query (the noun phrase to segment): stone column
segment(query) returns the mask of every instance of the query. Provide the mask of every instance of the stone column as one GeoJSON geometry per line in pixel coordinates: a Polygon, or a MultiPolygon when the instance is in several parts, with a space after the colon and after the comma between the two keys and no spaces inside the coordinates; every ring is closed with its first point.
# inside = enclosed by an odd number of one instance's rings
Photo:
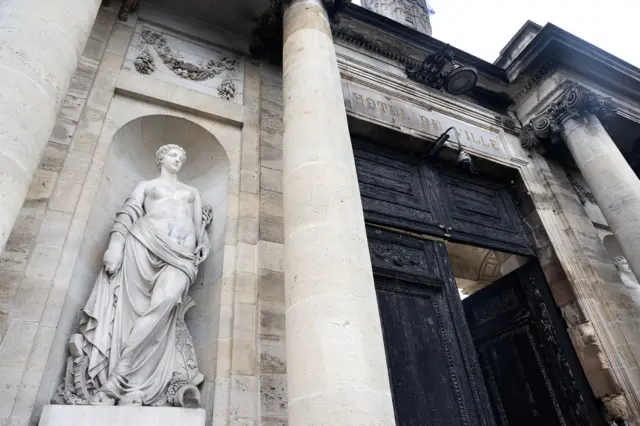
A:
{"type": "Polygon", "coordinates": [[[4,247],[24,200],[33,174],[40,160],[41,154],[54,127],[56,116],[94,22],[101,0],[6,0],[0,3],[0,96],[0,207],[0,253],[4,247]]]}
{"type": "Polygon", "coordinates": [[[394,417],[384,348],[354,160],[334,47],[326,11],[321,0],[293,0],[284,10],[283,83],[284,112],[283,161],[283,186],[285,241],[286,341],[289,425],[293,426],[394,425],[394,417]]]}
{"type": "Polygon", "coordinates": [[[577,85],[570,85],[545,113],[532,121],[531,126],[532,135],[538,138],[561,137],[565,142],[588,185],[599,207],[620,245],[623,252],[636,276],[640,276],[640,181],[603,126],[599,118],[613,114],[617,108],[610,100],[601,98],[589,91],[577,85]]]}

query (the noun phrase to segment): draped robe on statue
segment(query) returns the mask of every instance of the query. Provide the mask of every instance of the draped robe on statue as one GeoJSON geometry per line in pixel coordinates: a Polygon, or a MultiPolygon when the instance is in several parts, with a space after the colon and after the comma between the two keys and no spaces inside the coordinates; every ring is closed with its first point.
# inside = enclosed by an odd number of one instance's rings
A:
{"type": "MultiPolygon", "coordinates": [[[[102,268],[89,299],[84,309],[79,331],[83,335],[82,352],[88,360],[86,374],[93,393],[100,390],[118,399],[131,392],[141,392],[143,405],[164,405],[166,401],[165,388],[175,373],[182,372],[182,379],[190,380],[201,374],[188,369],[176,351],[176,321],[179,314],[179,306],[185,298],[190,285],[196,279],[197,269],[194,263],[195,255],[155,229],[151,220],[145,217],[143,209],[134,199],[128,198],[119,214],[114,232],[126,227],[123,259],[121,268],[111,276],[102,268]],[[167,282],[161,278],[171,269],[172,275],[183,280],[181,294],[153,298],[154,291],[165,291],[156,287],[167,282]]],[[[172,283],[173,289],[177,283],[173,279],[172,283]]]]}

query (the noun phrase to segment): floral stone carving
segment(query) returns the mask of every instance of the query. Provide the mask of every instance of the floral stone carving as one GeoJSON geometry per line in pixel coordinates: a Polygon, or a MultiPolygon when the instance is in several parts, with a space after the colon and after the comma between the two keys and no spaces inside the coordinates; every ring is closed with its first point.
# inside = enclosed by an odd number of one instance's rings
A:
{"type": "Polygon", "coordinates": [[[217,60],[211,60],[199,65],[181,59],[179,54],[170,47],[165,36],[158,32],[146,28],[141,31],[141,44],[142,52],[138,54],[134,61],[135,69],[142,74],[151,74],[155,71],[157,66],[156,62],[159,61],[178,77],[194,81],[204,81],[223,74],[227,76],[217,88],[219,96],[227,100],[234,100],[236,92],[235,84],[231,77],[239,68],[238,61],[224,57],[217,60]]]}
{"type": "Polygon", "coordinates": [[[91,294],[83,310],[77,332],[71,336],[65,379],[52,402],[66,404],[179,406],[196,408],[201,403],[198,386],[205,379],[199,371],[192,338],[184,321],[184,315],[195,303],[186,293],[196,277],[199,265],[208,257],[210,244],[206,229],[212,219],[211,206],[203,206],[198,190],[178,181],[176,175],[187,157],[184,150],[176,145],[164,145],[155,154],[161,174],[158,178],[138,183],[117,214],[103,262],[91,294]]]}

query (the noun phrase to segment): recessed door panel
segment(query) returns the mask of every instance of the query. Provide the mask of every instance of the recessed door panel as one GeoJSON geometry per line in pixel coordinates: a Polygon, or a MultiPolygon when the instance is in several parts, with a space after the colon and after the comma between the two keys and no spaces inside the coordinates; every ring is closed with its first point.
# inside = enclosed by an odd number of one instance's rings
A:
{"type": "Polygon", "coordinates": [[[512,199],[505,185],[476,175],[465,174],[456,169],[436,164],[433,168],[437,177],[441,201],[446,217],[441,220],[447,227],[447,232],[452,240],[467,242],[484,245],[495,249],[527,254],[533,254],[530,242],[525,232],[520,216],[512,199]]]}
{"type": "Polygon", "coordinates": [[[354,150],[355,159],[363,208],[366,219],[373,222],[409,229],[414,229],[432,233],[443,233],[439,227],[433,201],[428,195],[423,186],[418,162],[391,151],[379,149],[372,149],[370,145],[359,143],[354,150]]]}

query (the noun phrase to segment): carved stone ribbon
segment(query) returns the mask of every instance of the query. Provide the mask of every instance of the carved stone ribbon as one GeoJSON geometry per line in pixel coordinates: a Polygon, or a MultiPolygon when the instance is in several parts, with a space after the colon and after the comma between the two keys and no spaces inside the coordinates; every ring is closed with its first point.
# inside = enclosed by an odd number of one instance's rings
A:
{"type": "Polygon", "coordinates": [[[561,125],[570,119],[587,116],[593,114],[602,119],[614,115],[617,110],[616,104],[609,98],[604,98],[599,96],[587,89],[574,83],[570,83],[556,100],[542,113],[531,120],[527,125],[523,126],[520,136],[522,148],[530,149],[541,144],[540,140],[549,140],[553,143],[559,140],[561,125]]]}

